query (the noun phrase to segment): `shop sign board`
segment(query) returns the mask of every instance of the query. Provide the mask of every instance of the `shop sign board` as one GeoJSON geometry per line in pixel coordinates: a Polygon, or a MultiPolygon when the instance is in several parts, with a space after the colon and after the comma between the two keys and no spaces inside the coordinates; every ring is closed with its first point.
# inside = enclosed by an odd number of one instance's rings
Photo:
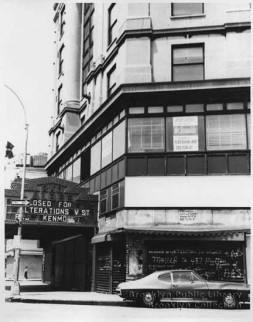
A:
{"type": "Polygon", "coordinates": [[[197,210],[181,210],[183,211],[179,211],[179,222],[185,224],[194,222],[197,216],[197,210]]]}
{"type": "Polygon", "coordinates": [[[90,224],[88,225],[95,224],[95,214],[94,205],[91,203],[83,203],[79,202],[77,203],[73,202],[59,201],[38,199],[34,199],[30,202],[29,206],[24,208],[23,220],[36,221],[48,222],[55,223],[76,223],[85,225],[90,224]]]}
{"type": "Polygon", "coordinates": [[[199,149],[198,130],[198,117],[196,116],[190,116],[186,117],[174,117],[173,120],[173,150],[176,151],[196,151],[199,149]]]}

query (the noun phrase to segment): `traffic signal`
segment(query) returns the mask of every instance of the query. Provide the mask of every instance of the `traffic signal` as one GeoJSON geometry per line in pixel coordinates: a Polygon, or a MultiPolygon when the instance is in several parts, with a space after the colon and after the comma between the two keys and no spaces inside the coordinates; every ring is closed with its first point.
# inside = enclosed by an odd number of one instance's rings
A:
{"type": "Polygon", "coordinates": [[[6,149],[6,153],[5,157],[6,157],[10,159],[14,157],[12,150],[14,147],[15,146],[11,143],[7,141],[6,149]]]}

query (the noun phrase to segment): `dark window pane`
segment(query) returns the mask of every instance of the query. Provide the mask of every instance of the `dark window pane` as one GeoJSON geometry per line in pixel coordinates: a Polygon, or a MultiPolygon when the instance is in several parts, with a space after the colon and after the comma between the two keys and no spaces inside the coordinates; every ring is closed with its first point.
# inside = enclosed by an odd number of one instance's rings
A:
{"type": "Polygon", "coordinates": [[[190,15],[203,14],[203,3],[173,3],[172,6],[172,16],[190,15]]]}
{"type": "Polygon", "coordinates": [[[83,180],[87,179],[90,175],[90,149],[88,149],[82,154],[81,159],[81,180],[83,180]]]}
{"type": "Polygon", "coordinates": [[[105,171],[101,173],[101,188],[104,188],[106,185],[106,172],[105,171]]]}
{"type": "Polygon", "coordinates": [[[118,180],[118,164],[115,164],[112,168],[112,182],[114,182],[118,180]]]}
{"type": "Polygon", "coordinates": [[[148,175],[164,175],[165,171],[165,162],[163,157],[157,158],[159,157],[149,157],[147,163],[148,161],[148,175]]]}
{"type": "Polygon", "coordinates": [[[204,111],[204,107],[203,104],[189,104],[185,106],[186,112],[187,113],[203,112],[204,111]]]}
{"type": "Polygon", "coordinates": [[[229,158],[229,173],[232,174],[249,174],[249,156],[247,155],[230,155],[229,158]]]}
{"type": "Polygon", "coordinates": [[[173,69],[173,81],[177,81],[196,80],[203,80],[204,78],[204,68],[203,64],[197,64],[195,65],[184,65],[174,66],[173,69]]]}
{"type": "Polygon", "coordinates": [[[119,179],[123,178],[124,176],[125,178],[125,160],[121,160],[118,164],[119,170],[118,169],[119,173],[119,179]]]}
{"type": "Polygon", "coordinates": [[[100,175],[99,175],[95,177],[95,191],[99,191],[100,189],[100,175]]]}
{"type": "Polygon", "coordinates": [[[167,112],[170,113],[179,112],[183,112],[183,106],[181,105],[177,105],[173,106],[167,106],[167,112]]]}
{"type": "Polygon", "coordinates": [[[208,174],[217,174],[221,173],[225,174],[227,169],[227,163],[226,156],[224,155],[218,155],[214,156],[208,156],[208,174]]]}
{"type": "Polygon", "coordinates": [[[185,160],[184,156],[180,156],[178,157],[168,157],[167,160],[167,174],[172,175],[184,175],[185,173],[185,160]]]}
{"type": "Polygon", "coordinates": [[[111,172],[111,168],[109,168],[106,172],[106,184],[107,186],[111,184],[111,179],[112,181],[111,176],[112,178],[111,172]]]}
{"type": "Polygon", "coordinates": [[[146,175],[146,162],[145,158],[128,158],[128,171],[127,175],[132,176],[137,176],[146,175]]]}
{"type": "Polygon", "coordinates": [[[90,182],[90,192],[92,195],[95,191],[95,181],[93,178],[90,182]]]}
{"type": "Polygon", "coordinates": [[[187,159],[187,174],[205,174],[205,157],[203,156],[188,156],[187,159]]]}

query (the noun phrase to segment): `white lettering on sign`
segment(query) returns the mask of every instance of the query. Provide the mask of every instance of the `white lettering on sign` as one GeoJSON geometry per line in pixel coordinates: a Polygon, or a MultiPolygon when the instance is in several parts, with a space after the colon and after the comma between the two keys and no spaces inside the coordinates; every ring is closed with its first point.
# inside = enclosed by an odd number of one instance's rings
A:
{"type": "Polygon", "coordinates": [[[61,216],[47,215],[43,215],[43,217],[42,221],[55,222],[67,222],[67,217],[65,216],[61,216]]]}
{"type": "Polygon", "coordinates": [[[187,210],[183,211],[179,211],[179,222],[183,222],[185,224],[190,223],[194,221],[195,221],[195,220],[197,216],[197,211],[195,210],[187,210]]]}

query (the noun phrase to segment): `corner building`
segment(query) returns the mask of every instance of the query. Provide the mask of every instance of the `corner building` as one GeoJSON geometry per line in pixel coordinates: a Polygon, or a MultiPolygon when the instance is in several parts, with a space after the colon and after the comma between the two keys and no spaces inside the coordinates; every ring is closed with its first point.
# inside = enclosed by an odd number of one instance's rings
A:
{"type": "Polygon", "coordinates": [[[119,282],[140,278],[156,270],[180,268],[193,269],[207,279],[242,281],[250,283],[250,206],[251,202],[250,173],[250,3],[171,3],[75,3],[55,4],[55,87],[54,122],[49,132],[51,139],[51,156],[46,165],[48,175],[74,181],[99,196],[98,233],[92,238],[93,258],[92,289],[99,292],[113,292],[119,282]]]}

